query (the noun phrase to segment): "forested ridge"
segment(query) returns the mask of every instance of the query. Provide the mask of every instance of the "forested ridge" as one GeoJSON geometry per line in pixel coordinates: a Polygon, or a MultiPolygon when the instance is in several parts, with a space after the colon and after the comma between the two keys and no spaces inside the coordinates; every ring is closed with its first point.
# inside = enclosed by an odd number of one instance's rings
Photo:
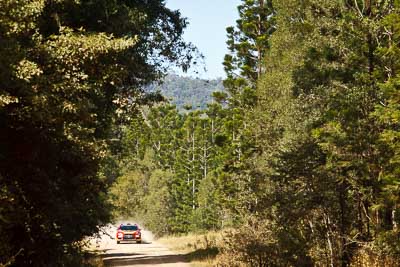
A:
{"type": "Polygon", "coordinates": [[[179,12],[167,9],[162,1],[6,1],[0,2],[0,197],[0,264],[8,266],[77,266],[81,240],[94,233],[113,218],[134,218],[159,236],[213,230],[224,230],[224,242],[215,261],[220,266],[400,266],[399,137],[400,2],[388,0],[333,1],[329,0],[243,0],[238,7],[239,18],[233,26],[227,28],[227,44],[229,52],[222,63],[225,69],[224,91],[215,91],[206,107],[185,106],[186,111],[144,89],[166,73],[165,62],[174,63],[186,70],[196,55],[196,48],[180,39],[187,22],[179,12]]]}
{"type": "Polygon", "coordinates": [[[213,102],[212,94],[217,91],[219,92],[224,91],[224,88],[222,78],[212,79],[197,78],[181,76],[173,73],[169,74],[160,81],[150,85],[145,88],[145,92],[160,92],[162,96],[164,96],[166,101],[169,101],[171,104],[176,105],[179,110],[183,110],[187,108],[200,109],[205,109],[208,103],[213,102]]]}

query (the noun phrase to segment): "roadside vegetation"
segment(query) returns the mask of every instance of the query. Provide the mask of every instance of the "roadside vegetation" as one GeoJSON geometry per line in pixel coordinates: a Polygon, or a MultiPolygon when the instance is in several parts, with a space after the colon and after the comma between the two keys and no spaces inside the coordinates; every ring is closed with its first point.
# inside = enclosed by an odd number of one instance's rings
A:
{"type": "Polygon", "coordinates": [[[201,234],[191,233],[182,235],[178,235],[164,236],[156,241],[159,242],[167,247],[171,250],[178,253],[184,257],[186,261],[190,262],[191,266],[198,267],[202,267],[213,266],[217,263],[216,258],[219,252],[219,248],[222,246],[223,242],[222,242],[224,234],[223,232],[215,232],[211,231],[201,234]]]}

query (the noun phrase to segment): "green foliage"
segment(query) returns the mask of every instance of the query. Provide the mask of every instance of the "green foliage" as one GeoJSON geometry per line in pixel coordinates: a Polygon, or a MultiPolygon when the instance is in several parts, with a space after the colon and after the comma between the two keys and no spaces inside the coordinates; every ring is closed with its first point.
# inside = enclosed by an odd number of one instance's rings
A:
{"type": "Polygon", "coordinates": [[[263,2],[247,1],[238,8],[241,18],[237,23],[237,30],[232,29],[229,41],[232,60],[229,62],[228,79],[223,82],[228,85],[229,95],[221,90],[212,93],[216,103],[208,104],[207,110],[203,101],[198,111],[192,102],[197,100],[197,95],[187,95],[187,92],[205,88],[203,95],[211,90],[221,89],[221,81],[212,81],[196,80],[169,75],[161,86],[153,85],[148,89],[153,91],[158,89],[168,97],[172,94],[178,98],[174,100],[179,109],[187,109],[185,114],[179,114],[174,106],[164,105],[142,110],[140,116],[134,116],[134,122],[124,131],[125,149],[123,162],[125,166],[141,157],[147,149],[154,150],[156,166],[165,171],[172,171],[171,181],[168,182],[169,200],[169,232],[186,232],[200,229],[217,229],[221,227],[237,224],[241,215],[248,209],[254,210],[257,202],[256,187],[262,187],[262,179],[255,179],[245,170],[249,168],[246,161],[254,150],[254,140],[250,138],[249,118],[245,114],[245,108],[254,106],[256,99],[255,90],[256,76],[261,74],[262,58],[269,47],[268,39],[274,30],[274,22],[272,5],[270,1],[263,2]],[[235,71],[242,71],[243,78],[232,77],[235,71]],[[191,102],[184,100],[191,96],[191,102]],[[255,60],[254,53],[258,55],[255,60]]]}
{"type": "MultiPolygon", "coordinates": [[[[248,97],[252,98],[254,94],[254,90],[257,80],[263,72],[263,60],[269,47],[269,37],[275,31],[274,10],[272,5],[272,1],[268,0],[257,1],[249,0],[243,0],[241,5],[238,6],[239,19],[236,22],[236,27],[227,27],[227,44],[230,53],[225,56],[223,64],[228,77],[224,82],[225,86],[232,95],[237,98],[244,91],[248,91],[243,97],[248,97]],[[250,86],[249,90],[245,89],[250,86]]],[[[237,101],[240,99],[234,99],[237,101]]]]}
{"type": "Polygon", "coordinates": [[[139,170],[125,173],[117,179],[110,189],[110,193],[112,194],[111,204],[115,207],[114,213],[116,218],[127,218],[131,217],[133,212],[141,212],[140,208],[143,204],[144,198],[146,196],[148,184],[147,183],[148,178],[144,176],[148,173],[144,173],[139,170]]]}
{"type": "Polygon", "coordinates": [[[250,217],[247,223],[236,229],[227,231],[222,249],[222,254],[218,258],[218,266],[306,266],[313,266],[311,258],[305,255],[306,251],[303,244],[299,243],[294,248],[286,247],[280,243],[284,238],[288,241],[295,238],[292,233],[279,227],[272,222],[264,219],[260,220],[254,217],[250,217]]]}
{"type": "Polygon", "coordinates": [[[258,78],[265,72],[263,60],[270,47],[270,38],[275,29],[275,12],[271,1],[244,1],[238,6],[239,18],[236,22],[236,27],[227,27],[227,42],[229,53],[225,57],[223,63],[227,77],[224,81],[224,85],[229,95],[226,96],[215,94],[216,99],[220,104],[225,104],[228,108],[220,114],[223,125],[223,129],[216,139],[217,143],[222,145],[221,162],[218,172],[221,188],[221,197],[227,212],[224,216],[229,217],[231,222],[237,223],[239,218],[249,210],[254,210],[257,200],[254,194],[254,182],[257,178],[253,179],[249,172],[251,163],[249,159],[255,150],[255,141],[251,135],[249,111],[253,109],[257,102],[256,86],[258,78]]]}
{"type": "Polygon", "coordinates": [[[195,210],[193,215],[194,217],[192,226],[194,231],[199,230],[207,229],[211,229],[216,230],[221,228],[223,222],[221,220],[222,216],[221,211],[222,206],[220,200],[218,184],[215,180],[215,175],[209,175],[200,181],[197,198],[198,204],[198,208],[195,210]]]}
{"type": "Polygon", "coordinates": [[[170,187],[169,183],[171,182],[173,174],[171,172],[158,169],[151,173],[148,186],[148,192],[144,200],[144,205],[143,205],[146,209],[144,216],[144,221],[146,222],[146,226],[154,232],[157,236],[161,236],[171,232],[171,224],[169,223],[169,219],[171,216],[171,200],[170,187]]]}
{"type": "Polygon", "coordinates": [[[110,201],[114,208],[114,216],[121,219],[134,218],[140,221],[144,221],[146,228],[152,230],[155,235],[160,236],[165,234],[171,232],[171,227],[168,220],[171,216],[171,200],[170,185],[173,176],[171,172],[162,170],[156,168],[155,155],[148,150],[145,154],[142,160],[136,158],[134,166],[126,166],[121,176],[118,177],[109,190],[110,196],[110,201]]]}
{"type": "MultiPolygon", "coordinates": [[[[396,217],[398,201],[395,170],[396,154],[395,135],[391,132],[396,122],[392,117],[390,101],[395,99],[391,85],[396,68],[397,56],[388,52],[394,47],[392,39],[395,35],[397,6],[386,1],[362,1],[346,2],[292,0],[284,3],[275,2],[277,30],[270,39],[271,46],[266,57],[265,74],[259,82],[257,90],[258,105],[249,114],[256,153],[246,160],[244,165],[250,177],[246,187],[252,189],[257,208],[249,210],[261,220],[266,217],[276,226],[275,246],[280,251],[288,251],[287,255],[271,256],[271,263],[276,259],[284,260],[280,264],[294,266],[316,264],[335,266],[348,266],[354,260],[358,250],[373,245],[376,255],[389,247],[393,261],[398,261],[397,247],[390,239],[398,234],[396,217]],[[290,255],[295,255],[301,263],[294,261],[290,255]],[[279,235],[281,228],[289,235],[279,235]]],[[[249,245],[244,244],[233,251],[240,251],[249,245]]]]}
{"type": "Polygon", "coordinates": [[[160,76],[170,62],[186,68],[195,54],[192,46],[182,41],[181,36],[186,23],[179,13],[166,8],[163,1],[48,1],[24,1],[6,0],[0,2],[0,146],[0,263],[15,266],[76,266],[78,262],[72,262],[80,248],[78,241],[97,232],[99,227],[109,222],[110,216],[106,195],[108,184],[116,174],[109,170],[114,163],[109,149],[118,149],[110,140],[115,136],[113,124],[122,119],[115,114],[123,115],[124,110],[133,109],[143,101],[143,95],[138,88],[160,76]]]}
{"type": "Polygon", "coordinates": [[[218,229],[226,223],[225,213],[220,200],[221,189],[217,169],[223,167],[225,152],[228,143],[221,146],[217,145],[217,136],[223,134],[225,122],[221,116],[226,110],[219,104],[212,104],[206,111],[192,111],[185,114],[178,112],[177,108],[168,104],[160,104],[152,107],[143,108],[129,126],[124,129],[122,142],[124,146],[120,163],[124,167],[121,175],[111,190],[111,198],[121,216],[131,216],[144,221],[145,225],[159,235],[209,229],[218,229]],[[140,209],[131,209],[129,214],[123,214],[127,200],[123,195],[129,195],[140,209]],[[130,194],[124,194],[128,190],[124,184],[132,184],[132,188],[139,188],[140,193],[130,194]],[[151,168],[142,168],[143,161],[151,162],[151,168]],[[141,174],[139,179],[134,178],[131,173],[137,173],[139,169],[141,174]],[[153,155],[150,160],[145,160],[150,150],[153,155]],[[144,191],[144,201],[140,200],[144,191]],[[164,218],[160,219],[161,214],[164,218]]]}

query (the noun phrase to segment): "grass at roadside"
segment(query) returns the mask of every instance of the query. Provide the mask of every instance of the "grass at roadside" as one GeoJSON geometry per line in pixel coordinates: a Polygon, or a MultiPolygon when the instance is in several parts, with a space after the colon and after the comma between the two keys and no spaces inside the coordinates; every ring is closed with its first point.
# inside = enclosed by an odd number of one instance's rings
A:
{"type": "Polygon", "coordinates": [[[190,234],[182,236],[169,236],[158,239],[157,241],[161,243],[173,251],[183,255],[194,267],[203,267],[214,266],[215,259],[219,252],[218,248],[220,243],[222,242],[222,232],[208,232],[205,234],[190,234]]]}
{"type": "Polygon", "coordinates": [[[95,267],[103,267],[105,266],[102,259],[101,254],[89,253],[86,256],[85,254],[85,259],[84,264],[85,262],[86,266],[95,267]]]}
{"type": "Polygon", "coordinates": [[[82,266],[89,267],[103,267],[105,266],[103,262],[102,256],[104,252],[103,250],[99,249],[98,243],[97,243],[95,238],[90,238],[81,242],[82,250],[82,255],[83,261],[82,266]]]}

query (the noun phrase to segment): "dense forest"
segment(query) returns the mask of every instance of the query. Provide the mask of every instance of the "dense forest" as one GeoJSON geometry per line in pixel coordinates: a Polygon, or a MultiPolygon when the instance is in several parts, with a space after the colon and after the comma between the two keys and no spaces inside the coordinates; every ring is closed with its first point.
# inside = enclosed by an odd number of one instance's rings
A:
{"type": "Polygon", "coordinates": [[[252,266],[366,266],[374,264],[378,266],[398,266],[400,253],[399,240],[398,134],[398,107],[397,75],[399,64],[398,44],[400,20],[399,3],[395,1],[291,1],[245,1],[238,7],[240,18],[233,27],[227,29],[229,53],[223,63],[228,77],[223,82],[227,92],[214,93],[214,102],[203,110],[180,114],[173,105],[161,104],[144,109],[124,130],[123,143],[123,174],[112,187],[112,192],[118,192],[112,204],[122,206],[129,201],[144,208],[134,213],[121,210],[124,216],[132,215],[140,218],[158,234],[181,233],[210,229],[234,228],[221,251],[221,266],[235,266],[241,263],[252,266]],[[139,185],[134,197],[126,189],[127,182],[139,185]]]}
{"type": "Polygon", "coordinates": [[[78,266],[80,240],[95,233],[113,218],[135,218],[159,236],[210,230],[226,230],[224,247],[219,248],[218,266],[400,266],[400,260],[400,96],[399,92],[400,48],[400,2],[389,0],[285,0],[243,0],[238,7],[239,18],[233,26],[227,28],[227,44],[229,51],[222,63],[225,69],[224,91],[217,90],[205,107],[185,106],[187,112],[180,112],[182,104],[165,101],[156,94],[145,90],[166,73],[165,63],[175,64],[186,70],[198,53],[193,45],[182,40],[182,31],[188,24],[178,11],[169,10],[162,1],[21,1],[8,0],[0,2],[0,219],[0,264],[8,266],[78,266]]]}
{"type": "Polygon", "coordinates": [[[165,100],[169,101],[171,104],[176,105],[179,110],[183,110],[188,108],[199,109],[205,109],[208,103],[213,102],[212,94],[215,92],[219,92],[224,91],[224,88],[222,78],[214,79],[205,79],[181,76],[174,74],[169,74],[160,81],[150,85],[145,88],[145,92],[160,92],[165,98],[165,100]]]}

